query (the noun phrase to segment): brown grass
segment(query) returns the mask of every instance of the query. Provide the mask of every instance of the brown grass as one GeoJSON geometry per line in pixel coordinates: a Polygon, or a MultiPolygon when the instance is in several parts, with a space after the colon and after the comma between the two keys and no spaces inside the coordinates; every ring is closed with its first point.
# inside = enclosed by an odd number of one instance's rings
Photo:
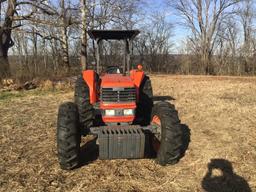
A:
{"type": "MultiPolygon", "coordinates": [[[[239,178],[249,185],[252,191],[256,191],[256,102],[256,78],[187,76],[167,76],[159,75],[152,77],[154,94],[164,96],[171,96],[176,99],[170,102],[176,104],[182,123],[186,124],[191,130],[191,142],[185,156],[179,163],[173,166],[161,167],[149,159],[137,160],[117,160],[105,161],[97,160],[73,171],[62,171],[59,167],[56,155],[55,133],[56,129],[56,115],[58,106],[62,101],[72,100],[73,92],[69,90],[44,93],[40,91],[28,91],[21,97],[12,96],[16,93],[0,98],[0,143],[0,191],[122,191],[203,191],[202,182],[207,172],[207,164],[213,159],[225,159],[231,163],[236,177],[229,176],[229,180],[233,178],[239,178]]],[[[214,173],[216,177],[224,174],[218,172],[214,173]]],[[[206,191],[214,191],[212,187],[206,191]]]]}

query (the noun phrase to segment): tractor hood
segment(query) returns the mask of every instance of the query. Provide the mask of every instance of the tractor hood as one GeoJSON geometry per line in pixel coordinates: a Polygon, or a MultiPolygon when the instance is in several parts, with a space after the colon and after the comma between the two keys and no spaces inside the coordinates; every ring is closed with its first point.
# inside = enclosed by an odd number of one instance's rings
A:
{"type": "Polygon", "coordinates": [[[101,87],[109,88],[112,87],[133,87],[135,86],[130,76],[125,76],[122,74],[106,74],[102,76],[101,77],[101,87]]]}

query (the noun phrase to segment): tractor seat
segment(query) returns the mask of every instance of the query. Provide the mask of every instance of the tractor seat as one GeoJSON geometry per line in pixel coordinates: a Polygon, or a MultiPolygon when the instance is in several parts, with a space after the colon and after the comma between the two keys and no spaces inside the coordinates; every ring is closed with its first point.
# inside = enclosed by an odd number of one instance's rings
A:
{"type": "Polygon", "coordinates": [[[115,66],[109,66],[108,68],[107,66],[106,73],[109,74],[121,74],[121,69],[119,67],[115,66]]]}

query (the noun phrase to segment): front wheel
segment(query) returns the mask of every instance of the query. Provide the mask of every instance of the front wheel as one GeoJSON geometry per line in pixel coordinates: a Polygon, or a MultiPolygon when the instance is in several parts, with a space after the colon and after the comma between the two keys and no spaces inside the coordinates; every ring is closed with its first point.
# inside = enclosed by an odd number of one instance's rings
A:
{"type": "Polygon", "coordinates": [[[161,165],[174,164],[178,162],[182,155],[183,143],[183,132],[178,115],[178,113],[173,105],[167,102],[159,102],[154,105],[152,110],[151,125],[156,127],[157,132],[152,138],[152,145],[153,149],[157,155],[156,161],[161,165]]]}
{"type": "Polygon", "coordinates": [[[59,163],[62,169],[66,170],[70,170],[76,168],[79,164],[80,142],[81,138],[80,135],[78,110],[76,104],[75,104],[71,102],[68,102],[61,104],[59,108],[57,124],[57,147],[59,163]]]}

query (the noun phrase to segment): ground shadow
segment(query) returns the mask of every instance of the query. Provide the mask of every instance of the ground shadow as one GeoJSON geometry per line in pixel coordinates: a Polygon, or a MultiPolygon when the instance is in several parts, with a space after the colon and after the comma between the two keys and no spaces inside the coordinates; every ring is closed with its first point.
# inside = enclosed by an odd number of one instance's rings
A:
{"type": "Polygon", "coordinates": [[[201,184],[202,184],[202,188],[207,192],[251,192],[249,185],[246,180],[242,177],[234,173],[232,165],[232,163],[227,160],[223,159],[211,159],[211,161],[208,165],[208,171],[204,177],[201,184]]]}
{"type": "Polygon", "coordinates": [[[99,147],[96,143],[97,138],[96,140],[96,138],[94,139],[90,141],[89,141],[83,145],[81,146],[80,151],[80,166],[83,166],[88,164],[96,160],[97,160],[97,159],[99,155],[99,147]]]}
{"type": "Polygon", "coordinates": [[[153,101],[169,101],[174,100],[176,99],[170,96],[153,96],[153,101]]]}
{"type": "Polygon", "coordinates": [[[182,151],[181,155],[180,159],[181,158],[185,156],[185,153],[189,146],[189,144],[191,140],[190,137],[191,139],[191,135],[190,128],[185,124],[181,124],[181,129],[183,130],[182,133],[183,131],[182,140],[183,141],[182,144],[183,142],[182,147],[182,151]]]}

